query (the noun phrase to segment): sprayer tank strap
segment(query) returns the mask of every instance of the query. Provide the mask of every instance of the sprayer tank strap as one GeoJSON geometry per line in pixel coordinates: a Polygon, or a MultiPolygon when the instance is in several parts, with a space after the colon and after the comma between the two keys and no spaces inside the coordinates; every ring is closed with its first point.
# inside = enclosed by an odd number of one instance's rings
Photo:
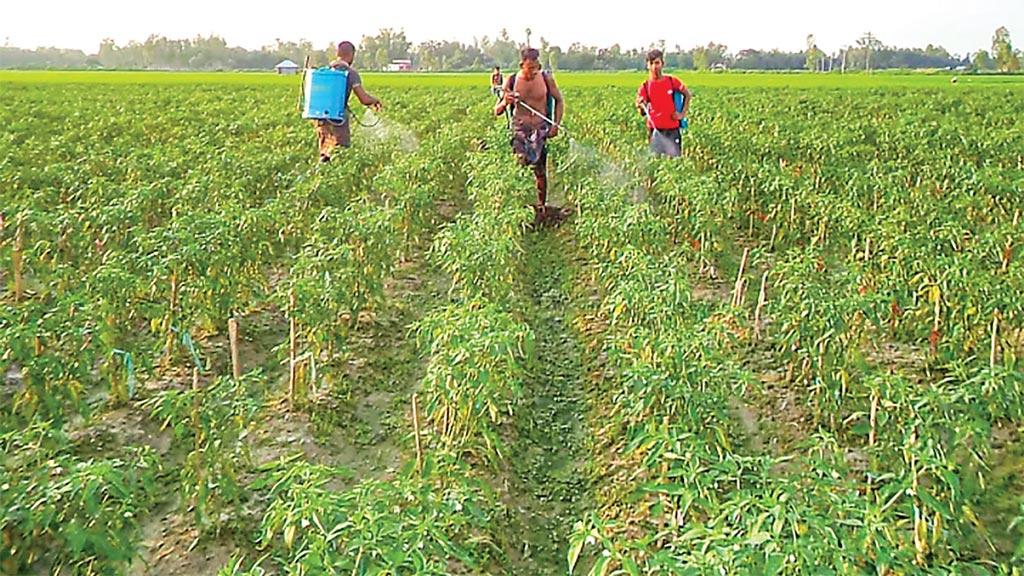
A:
{"type": "MultiPolygon", "coordinates": [[[[553,117],[554,113],[553,103],[551,101],[551,88],[550,83],[551,77],[547,70],[541,70],[540,74],[544,82],[545,92],[545,99],[548,103],[548,107],[551,108],[546,112],[553,117]]],[[[514,92],[516,80],[519,74],[517,71],[516,73],[510,74],[506,83],[505,90],[508,92],[514,92]]]]}
{"type": "Polygon", "coordinates": [[[330,63],[330,67],[334,69],[346,70],[348,74],[345,98],[346,105],[350,101],[352,92],[355,87],[362,85],[361,77],[358,71],[350,65],[339,59],[336,59],[330,63]]]}
{"type": "Polygon", "coordinates": [[[665,75],[655,80],[646,79],[638,91],[638,95],[648,104],[649,114],[650,125],[661,130],[666,130],[678,127],[678,121],[670,119],[676,111],[675,94],[682,93],[684,87],[681,81],[670,75],[665,75]]]}

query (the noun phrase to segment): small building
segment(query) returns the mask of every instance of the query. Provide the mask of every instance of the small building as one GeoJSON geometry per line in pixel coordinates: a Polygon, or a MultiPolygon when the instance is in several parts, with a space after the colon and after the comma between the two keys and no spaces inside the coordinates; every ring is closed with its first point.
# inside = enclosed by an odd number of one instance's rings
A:
{"type": "Polygon", "coordinates": [[[287,75],[296,74],[298,73],[300,68],[299,65],[288,59],[285,59],[274,67],[276,72],[279,74],[287,75]]]}
{"type": "Polygon", "coordinates": [[[412,61],[408,59],[396,59],[391,62],[387,67],[387,71],[392,72],[403,72],[412,70],[412,61]]]}

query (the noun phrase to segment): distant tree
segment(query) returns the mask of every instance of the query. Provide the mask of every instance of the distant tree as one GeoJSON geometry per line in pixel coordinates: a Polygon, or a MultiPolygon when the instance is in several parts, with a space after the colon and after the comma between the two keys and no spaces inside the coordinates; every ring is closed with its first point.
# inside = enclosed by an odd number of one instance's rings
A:
{"type": "Polygon", "coordinates": [[[110,68],[118,67],[117,48],[116,43],[111,38],[106,38],[101,41],[98,52],[97,57],[101,65],[110,68]]]}
{"type": "Polygon", "coordinates": [[[871,32],[867,32],[856,42],[864,59],[864,70],[869,71],[872,69],[872,53],[884,49],[884,45],[871,32]]]}
{"type": "Polygon", "coordinates": [[[477,45],[465,45],[458,42],[448,41],[428,41],[417,46],[413,53],[416,65],[419,69],[431,71],[448,70],[466,70],[483,68],[487,59],[477,45]]]}
{"type": "Polygon", "coordinates": [[[495,64],[507,68],[518,66],[519,58],[519,48],[515,42],[511,39],[506,29],[502,29],[496,38],[492,42],[485,36],[480,43],[480,47],[484,54],[495,64]]]}
{"type": "Polygon", "coordinates": [[[90,63],[86,54],[79,50],[71,50],[56,48],[38,48],[34,50],[28,50],[5,45],[0,48],[0,68],[69,69],[95,66],[99,62],[90,63]]]}
{"type": "Polygon", "coordinates": [[[390,62],[396,59],[409,59],[412,45],[407,39],[404,30],[396,31],[390,28],[382,28],[373,36],[364,36],[357,51],[355,63],[357,67],[378,70],[384,70],[390,62]]]}
{"type": "Polygon", "coordinates": [[[562,52],[560,46],[552,46],[546,51],[549,68],[553,72],[559,70],[560,57],[562,52]]]}
{"type": "Polygon", "coordinates": [[[680,45],[676,44],[673,51],[667,54],[666,55],[666,64],[678,69],[693,69],[694,67],[693,56],[692,51],[686,51],[682,49],[680,45]]]}
{"type": "Polygon", "coordinates": [[[695,69],[700,70],[706,70],[717,65],[728,65],[727,50],[727,46],[711,42],[706,46],[702,47],[698,47],[693,50],[693,64],[695,69]]]}
{"type": "Polygon", "coordinates": [[[774,50],[767,52],[754,49],[745,49],[738,52],[732,60],[731,67],[742,70],[798,70],[806,67],[806,54],[802,52],[785,52],[774,50]]]}
{"type": "Polygon", "coordinates": [[[975,70],[984,71],[991,71],[996,69],[996,64],[989,54],[987,50],[979,50],[974,56],[972,60],[972,66],[975,70]]]}
{"type": "MultiPolygon", "coordinates": [[[[82,68],[97,67],[127,69],[191,69],[195,70],[242,69],[268,70],[285,58],[301,64],[308,55],[312,66],[322,66],[335,56],[336,44],[316,48],[308,40],[290,41],[277,39],[274,44],[251,50],[229,46],[223,38],[216,36],[174,39],[153,35],[141,42],[132,41],[120,46],[110,39],[103,39],[95,54],[52,48],[30,50],[0,45],[0,68],[82,68]]],[[[606,47],[588,46],[577,42],[564,49],[540,38],[542,61],[546,69],[585,70],[644,70],[644,55],[650,47],[664,50],[666,66],[677,69],[705,69],[726,65],[740,69],[789,70],[816,67],[824,55],[816,52],[816,44],[812,35],[804,52],[747,49],[730,56],[726,46],[713,43],[687,50],[677,45],[668,50],[663,39],[642,48],[625,48],[617,44],[606,47]]],[[[503,29],[493,41],[485,36],[468,44],[450,41],[427,41],[413,47],[402,31],[382,29],[376,35],[363,37],[356,55],[357,66],[373,69],[385,68],[393,59],[408,58],[423,70],[481,70],[496,65],[509,69],[518,66],[520,45],[503,29]]],[[[941,68],[970,63],[950,55],[942,46],[930,45],[922,49],[886,47],[869,33],[855,47],[842,50],[840,58],[850,69],[867,68],[869,56],[871,68],[941,68]]],[[[1022,57],[1010,42],[1009,32],[1003,27],[995,36],[995,48],[1003,55],[1001,67],[1009,71],[1019,69],[1022,57]]],[[[985,52],[974,57],[977,70],[1001,66],[992,53],[985,52]]]]}
{"type": "Polygon", "coordinates": [[[708,69],[710,65],[710,59],[706,48],[702,47],[698,47],[693,50],[693,66],[695,70],[703,71],[708,69]]]}
{"type": "Polygon", "coordinates": [[[541,62],[544,68],[549,70],[553,70],[553,67],[551,66],[550,55],[551,49],[549,42],[542,36],[540,39],[540,44],[541,62]]]}
{"type": "Polygon", "coordinates": [[[816,44],[815,36],[811,34],[807,36],[807,49],[805,53],[805,67],[807,70],[814,71],[819,70],[821,62],[825,56],[824,52],[820,50],[816,44]]]}
{"type": "Polygon", "coordinates": [[[992,42],[992,55],[999,71],[1006,72],[1016,72],[1021,70],[1021,62],[1019,56],[1013,49],[1009,32],[1006,27],[1000,27],[995,32],[992,42]]]}

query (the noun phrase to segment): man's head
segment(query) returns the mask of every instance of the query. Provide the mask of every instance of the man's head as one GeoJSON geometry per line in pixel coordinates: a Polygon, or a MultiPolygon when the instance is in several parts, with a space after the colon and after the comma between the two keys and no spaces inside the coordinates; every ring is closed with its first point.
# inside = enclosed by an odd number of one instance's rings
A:
{"type": "Polygon", "coordinates": [[[355,54],[355,47],[353,43],[348,41],[343,41],[338,44],[337,49],[337,56],[348,64],[352,64],[355,54]]]}
{"type": "Polygon", "coordinates": [[[500,66],[494,66],[494,72],[500,72],[500,66]]]}
{"type": "Polygon", "coordinates": [[[539,61],[539,52],[536,48],[526,47],[520,51],[520,67],[523,72],[525,79],[532,80],[541,69],[541,65],[539,61]]]}
{"type": "Polygon", "coordinates": [[[659,78],[662,74],[662,70],[664,65],[664,55],[662,50],[658,49],[651,49],[646,56],[646,62],[648,70],[659,78]]]}

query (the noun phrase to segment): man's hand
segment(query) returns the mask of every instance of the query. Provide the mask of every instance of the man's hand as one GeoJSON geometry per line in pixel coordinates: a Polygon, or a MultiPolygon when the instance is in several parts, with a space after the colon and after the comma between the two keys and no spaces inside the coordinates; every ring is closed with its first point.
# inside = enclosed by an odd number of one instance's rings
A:
{"type": "Polygon", "coordinates": [[[557,136],[559,132],[559,130],[558,125],[551,125],[551,127],[548,133],[548,138],[553,138],[557,136]]]}
{"type": "Polygon", "coordinates": [[[379,112],[382,110],[383,106],[381,100],[377,99],[375,99],[375,101],[370,104],[370,106],[375,112],[379,112]]]}
{"type": "Polygon", "coordinates": [[[504,91],[504,98],[506,106],[515,104],[518,99],[518,94],[510,91],[504,91]]]}

